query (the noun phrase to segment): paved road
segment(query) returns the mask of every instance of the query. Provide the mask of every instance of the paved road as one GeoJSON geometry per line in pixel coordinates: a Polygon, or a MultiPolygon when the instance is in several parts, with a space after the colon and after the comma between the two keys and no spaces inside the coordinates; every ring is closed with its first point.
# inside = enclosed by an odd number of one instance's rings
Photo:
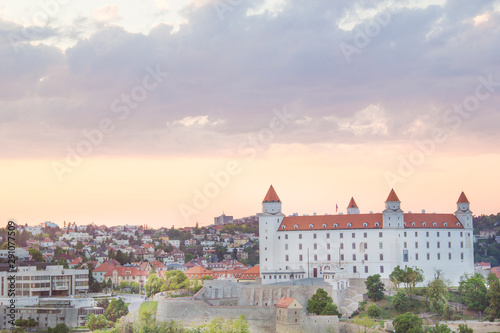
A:
{"type": "Polygon", "coordinates": [[[130,303],[128,307],[129,311],[129,313],[138,312],[140,305],[145,301],[144,296],[133,294],[120,294],[119,297],[123,298],[125,303],[130,303]]]}

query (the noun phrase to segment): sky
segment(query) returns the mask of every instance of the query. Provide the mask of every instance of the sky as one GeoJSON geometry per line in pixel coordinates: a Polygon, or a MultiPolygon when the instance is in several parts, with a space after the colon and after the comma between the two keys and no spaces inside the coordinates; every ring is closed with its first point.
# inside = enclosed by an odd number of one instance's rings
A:
{"type": "Polygon", "coordinates": [[[499,213],[500,106],[500,1],[402,1],[196,0],[90,1],[44,0],[0,0],[0,224],[12,219],[19,224],[35,225],[43,221],[114,225],[125,224],[176,227],[213,224],[213,218],[223,213],[239,218],[261,212],[261,203],[271,183],[281,198],[284,214],[333,214],[345,211],[352,195],[363,213],[382,211],[391,187],[398,193],[404,211],[454,213],[460,192],[465,191],[475,215],[499,213]]]}

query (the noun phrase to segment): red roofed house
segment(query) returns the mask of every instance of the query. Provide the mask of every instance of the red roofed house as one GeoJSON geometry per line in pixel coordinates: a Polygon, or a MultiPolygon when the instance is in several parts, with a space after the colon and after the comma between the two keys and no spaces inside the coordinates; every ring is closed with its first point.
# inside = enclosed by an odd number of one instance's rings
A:
{"type": "Polygon", "coordinates": [[[491,269],[491,263],[483,262],[478,262],[476,265],[476,266],[478,269],[487,270],[491,269]]]}
{"type": "Polygon", "coordinates": [[[132,266],[128,267],[123,267],[119,266],[114,268],[113,270],[107,272],[104,276],[106,281],[111,280],[114,286],[119,285],[123,281],[128,283],[133,282],[138,282],[142,289],[147,281],[149,274],[145,271],[144,271],[132,266]]]}
{"type": "Polygon", "coordinates": [[[282,333],[289,332],[299,332],[303,331],[300,326],[303,319],[304,313],[303,307],[295,298],[289,297],[282,297],[276,304],[276,332],[282,333]]]}
{"type": "Polygon", "coordinates": [[[498,267],[493,267],[490,272],[490,273],[494,273],[500,280],[500,266],[496,266],[498,267]]]}
{"type": "Polygon", "coordinates": [[[95,281],[102,283],[105,279],[105,274],[114,269],[117,267],[121,267],[120,266],[119,264],[115,265],[111,260],[109,260],[105,262],[99,265],[99,266],[92,270],[92,275],[95,281]]]}
{"type": "Polygon", "coordinates": [[[204,275],[212,276],[212,271],[210,271],[200,266],[193,266],[184,272],[188,279],[201,279],[204,275]]]}
{"type": "Polygon", "coordinates": [[[434,275],[435,269],[439,268],[446,277],[451,280],[452,285],[459,285],[460,275],[474,273],[472,221],[472,213],[469,209],[470,204],[463,191],[460,195],[455,213],[418,213],[404,212],[401,207],[401,201],[393,188],[385,201],[385,209],[380,213],[360,213],[360,209],[352,196],[345,213],[319,215],[287,216],[282,211],[282,202],[271,185],[262,203],[262,213],[258,215],[260,235],[259,243],[260,273],[263,285],[308,278],[323,278],[335,271],[342,270],[347,278],[366,278],[375,273],[386,279],[396,266],[415,266],[423,270],[425,280],[422,285],[430,281],[434,275]]]}
{"type": "Polygon", "coordinates": [[[77,257],[68,264],[69,268],[75,268],[79,266],[83,261],[83,260],[81,257],[77,257]]]}
{"type": "Polygon", "coordinates": [[[254,281],[258,278],[260,278],[260,266],[258,265],[251,267],[243,272],[240,278],[240,281],[254,281]]]}

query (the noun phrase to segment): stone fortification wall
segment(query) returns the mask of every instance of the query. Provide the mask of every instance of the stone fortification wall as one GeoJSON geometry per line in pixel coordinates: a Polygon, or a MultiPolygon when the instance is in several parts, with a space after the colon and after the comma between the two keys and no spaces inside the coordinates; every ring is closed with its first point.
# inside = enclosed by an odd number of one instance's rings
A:
{"type": "Polygon", "coordinates": [[[187,326],[198,326],[204,324],[217,317],[221,317],[225,319],[236,319],[241,315],[245,315],[247,321],[251,332],[260,332],[269,333],[275,331],[275,325],[276,311],[274,307],[226,306],[213,306],[202,300],[163,299],[158,302],[157,321],[168,321],[173,320],[187,326]]]}

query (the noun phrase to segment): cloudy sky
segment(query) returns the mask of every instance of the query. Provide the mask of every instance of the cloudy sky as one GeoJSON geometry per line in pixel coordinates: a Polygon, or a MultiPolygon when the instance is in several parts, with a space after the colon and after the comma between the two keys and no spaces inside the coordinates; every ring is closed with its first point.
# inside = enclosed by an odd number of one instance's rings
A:
{"type": "Polygon", "coordinates": [[[44,221],[108,224],[147,224],[153,227],[210,224],[221,212],[238,217],[256,214],[269,185],[273,184],[283,202],[285,214],[335,213],[336,204],[342,212],[353,195],[362,212],[381,211],[390,189],[394,187],[405,211],[454,212],[460,191],[467,193],[475,215],[498,213],[500,192],[499,103],[500,81],[500,1],[382,1],[216,0],[155,0],[106,2],[94,0],[74,2],[65,0],[0,0],[0,220],[34,224],[44,221]]]}

